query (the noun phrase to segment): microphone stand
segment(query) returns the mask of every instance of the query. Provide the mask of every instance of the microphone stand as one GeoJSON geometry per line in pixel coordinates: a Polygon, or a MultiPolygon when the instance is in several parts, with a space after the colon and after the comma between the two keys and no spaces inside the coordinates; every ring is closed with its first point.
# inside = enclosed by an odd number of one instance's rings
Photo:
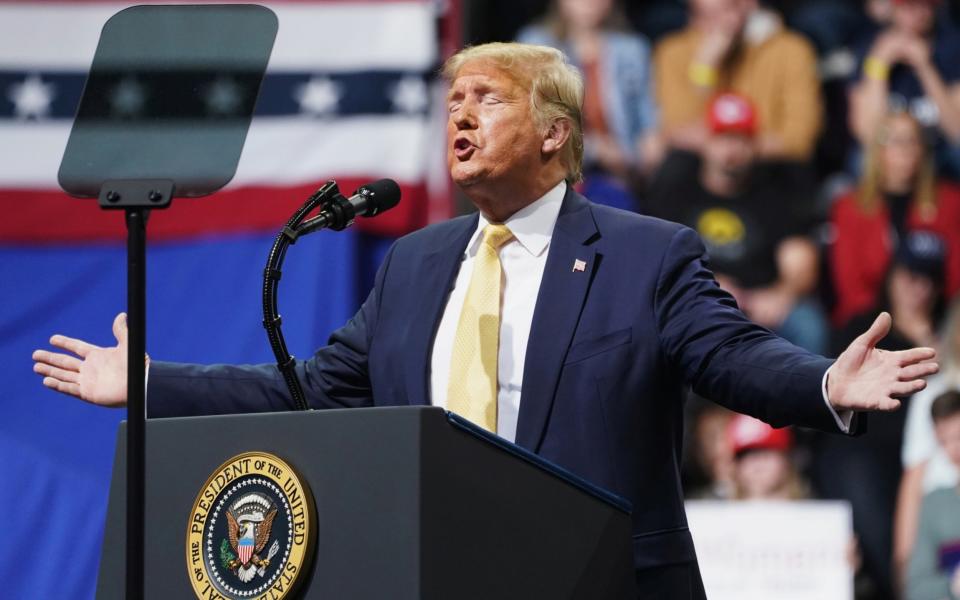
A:
{"type": "Polygon", "coordinates": [[[333,207],[335,210],[343,198],[335,181],[329,180],[310,197],[287,222],[275,239],[267,259],[264,271],[262,294],[263,324],[280,371],[289,390],[297,410],[308,410],[309,407],[295,369],[295,357],[289,353],[281,329],[282,320],[277,307],[277,291],[282,274],[281,267],[289,246],[295,243],[300,236],[316,229],[302,226],[304,219],[316,208],[333,207]]]}

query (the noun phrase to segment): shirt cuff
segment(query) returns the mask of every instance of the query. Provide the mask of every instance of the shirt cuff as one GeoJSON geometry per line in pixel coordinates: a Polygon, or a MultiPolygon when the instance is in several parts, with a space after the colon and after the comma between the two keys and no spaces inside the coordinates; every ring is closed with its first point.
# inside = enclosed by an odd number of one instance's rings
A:
{"type": "Polygon", "coordinates": [[[850,410],[843,410],[838,413],[832,406],[829,401],[827,393],[827,381],[832,365],[824,373],[821,386],[823,400],[839,428],[845,434],[849,434],[854,411],[850,410]]]}

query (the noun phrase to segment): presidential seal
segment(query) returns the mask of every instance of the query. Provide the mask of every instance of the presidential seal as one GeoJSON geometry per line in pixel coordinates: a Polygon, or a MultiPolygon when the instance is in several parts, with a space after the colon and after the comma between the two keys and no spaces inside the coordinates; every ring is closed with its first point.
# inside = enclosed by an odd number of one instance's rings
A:
{"type": "Polygon", "coordinates": [[[279,600],[290,595],[309,568],[316,526],[314,502],[308,488],[293,469],[276,455],[259,452],[236,455],[219,467],[206,482],[193,504],[187,529],[186,559],[190,581],[198,598],[233,600],[247,599],[279,600]]]}

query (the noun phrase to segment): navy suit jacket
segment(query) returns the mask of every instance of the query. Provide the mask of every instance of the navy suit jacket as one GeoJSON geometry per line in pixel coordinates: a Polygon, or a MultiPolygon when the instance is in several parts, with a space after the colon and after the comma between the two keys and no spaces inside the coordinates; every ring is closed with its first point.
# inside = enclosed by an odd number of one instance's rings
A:
{"type": "MultiPolygon", "coordinates": [[[[838,428],[820,393],[822,378],[831,361],[799,349],[747,320],[705,265],[704,249],[696,233],[680,225],[593,204],[572,190],[567,192],[554,231],[533,319],[526,356],[516,443],[633,502],[634,555],[637,569],[686,563],[696,570],[696,558],[686,522],[679,475],[683,425],[682,390],[686,381],[700,394],[737,411],[750,414],[777,426],[794,424],[834,431],[838,428]],[[576,259],[587,263],[583,272],[572,269],[576,259]]],[[[378,272],[374,289],[353,318],[330,337],[329,344],[297,367],[307,396],[315,408],[429,404],[430,356],[434,335],[468,241],[477,226],[476,214],[430,226],[396,241],[378,272]]],[[[150,369],[148,394],[151,417],[284,410],[293,408],[276,366],[199,366],[154,362],[150,369]]]]}

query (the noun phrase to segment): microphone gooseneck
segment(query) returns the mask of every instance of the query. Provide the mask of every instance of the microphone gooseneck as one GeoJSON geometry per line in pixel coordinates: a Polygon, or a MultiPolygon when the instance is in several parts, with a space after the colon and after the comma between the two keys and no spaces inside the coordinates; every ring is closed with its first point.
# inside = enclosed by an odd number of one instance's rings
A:
{"type": "Polygon", "coordinates": [[[300,236],[325,228],[340,230],[350,226],[356,216],[373,217],[395,206],[400,201],[400,189],[396,182],[388,179],[381,180],[362,186],[349,198],[342,197],[335,181],[330,180],[309,197],[287,222],[275,239],[268,256],[263,278],[262,297],[263,323],[279,369],[289,390],[295,407],[299,410],[307,410],[309,406],[296,371],[296,358],[289,353],[281,329],[281,317],[278,311],[277,292],[282,273],[281,268],[287,250],[300,236]],[[306,220],[307,215],[320,206],[320,212],[317,216],[306,220]]]}

